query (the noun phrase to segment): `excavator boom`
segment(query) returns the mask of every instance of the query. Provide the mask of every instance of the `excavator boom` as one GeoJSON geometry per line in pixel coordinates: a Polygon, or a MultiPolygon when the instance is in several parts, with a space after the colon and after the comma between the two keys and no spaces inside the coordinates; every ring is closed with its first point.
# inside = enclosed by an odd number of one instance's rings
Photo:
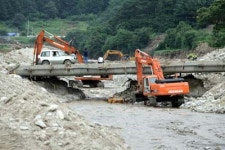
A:
{"type": "MultiPolygon", "coordinates": [[[[45,37],[45,33],[51,34],[46,32],[48,31],[42,30],[38,35],[35,42],[34,49],[34,63],[37,64],[38,60],[38,55],[40,55],[44,44],[46,42],[52,46],[57,48],[69,54],[75,53],[74,54],[76,55],[78,63],[83,63],[83,58],[79,51],[69,43],[56,36],[52,35],[52,34],[50,35],[54,38],[50,38],[46,36],[45,37]]],[[[84,77],[86,76],[79,77],[75,77],[75,80],[70,80],[69,82],[69,86],[74,87],[78,86],[81,87],[85,84],[95,87],[104,87],[104,84],[100,81],[103,80],[112,80],[112,76],[104,76],[104,78],[102,74],[102,76],[98,76],[84,77]]]]}
{"type": "Polygon", "coordinates": [[[65,52],[69,54],[74,53],[77,57],[77,59],[79,63],[83,63],[83,59],[82,56],[76,48],[72,46],[67,42],[56,36],[53,36],[55,40],[54,40],[50,38],[45,36],[45,32],[46,31],[42,30],[37,37],[35,42],[34,49],[34,53],[35,59],[34,57],[35,61],[34,62],[36,63],[38,59],[38,54],[39,56],[41,52],[43,47],[44,42],[46,42],[52,46],[56,47],[56,48],[60,49],[65,52]]]}
{"type": "Polygon", "coordinates": [[[135,56],[137,68],[137,79],[139,83],[142,79],[143,73],[143,66],[149,66],[152,71],[153,74],[157,76],[159,80],[165,79],[164,78],[164,77],[162,69],[158,60],[159,59],[153,58],[151,56],[144,52],[139,50],[140,49],[136,49],[135,52],[135,56]]]}

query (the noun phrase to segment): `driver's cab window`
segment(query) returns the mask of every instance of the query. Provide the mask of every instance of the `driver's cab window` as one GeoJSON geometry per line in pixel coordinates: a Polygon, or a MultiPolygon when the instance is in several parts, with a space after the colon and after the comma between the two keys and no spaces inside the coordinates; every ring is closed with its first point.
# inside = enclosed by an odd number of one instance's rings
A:
{"type": "Polygon", "coordinates": [[[157,78],[149,78],[149,82],[151,83],[155,83],[156,79],[157,78]]]}
{"type": "Polygon", "coordinates": [[[50,52],[49,51],[46,51],[42,52],[41,56],[44,57],[49,57],[50,56],[50,52]]]}
{"type": "Polygon", "coordinates": [[[58,52],[57,51],[53,51],[53,57],[59,56],[58,52]]]}
{"type": "Polygon", "coordinates": [[[144,78],[144,86],[149,86],[149,83],[148,78],[144,78]]]}

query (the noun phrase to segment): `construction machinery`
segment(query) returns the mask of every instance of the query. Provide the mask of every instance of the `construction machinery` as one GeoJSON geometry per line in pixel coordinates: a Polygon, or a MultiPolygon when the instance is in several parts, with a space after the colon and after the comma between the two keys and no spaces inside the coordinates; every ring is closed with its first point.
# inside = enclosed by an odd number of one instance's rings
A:
{"type": "Polygon", "coordinates": [[[51,34],[44,30],[42,30],[38,35],[35,41],[34,50],[34,54],[33,52],[34,56],[34,64],[37,64],[39,58],[38,57],[40,54],[42,50],[44,43],[45,42],[49,43],[50,45],[59,49],[69,54],[70,54],[74,53],[76,56],[79,63],[83,63],[83,58],[82,56],[76,48],[71,45],[67,42],[56,36],[51,34]],[[45,36],[45,32],[46,32],[52,36],[55,40],[54,40],[50,38],[45,36]]]}
{"type": "Polygon", "coordinates": [[[184,103],[184,95],[189,93],[189,86],[188,82],[184,82],[184,78],[173,77],[169,78],[165,78],[162,69],[160,65],[160,63],[157,58],[152,57],[146,53],[138,49],[135,50],[136,67],[137,77],[136,90],[134,94],[134,99],[132,99],[136,102],[145,101],[145,104],[149,103],[150,104],[155,106],[158,102],[166,102],[170,101],[171,102],[173,107],[178,107],[182,104],[184,103]],[[143,74],[143,67],[147,67],[146,66],[151,70],[152,74],[148,74],[148,75],[143,74]]]}
{"type": "MultiPolygon", "coordinates": [[[[36,66],[38,63],[39,56],[41,53],[44,43],[46,42],[52,46],[57,48],[69,54],[75,54],[77,59],[77,62],[82,64],[83,62],[84,64],[83,57],[78,50],[69,43],[54,35],[44,30],[42,30],[38,35],[35,42],[34,49],[34,56],[33,61],[36,66]],[[52,38],[45,36],[45,33],[51,34],[52,38]]],[[[104,87],[104,85],[102,82],[102,80],[112,80],[112,76],[105,76],[101,75],[103,76],[87,76],[75,77],[74,80],[69,80],[68,83],[69,81],[68,85],[72,87],[83,87],[83,85],[89,85],[92,87],[104,87]]]]}
{"type": "Polygon", "coordinates": [[[103,58],[104,60],[108,60],[115,61],[115,60],[119,61],[117,60],[121,61],[125,60],[130,61],[134,61],[135,60],[134,57],[130,57],[128,54],[124,54],[119,50],[107,50],[104,55],[103,58]]]}

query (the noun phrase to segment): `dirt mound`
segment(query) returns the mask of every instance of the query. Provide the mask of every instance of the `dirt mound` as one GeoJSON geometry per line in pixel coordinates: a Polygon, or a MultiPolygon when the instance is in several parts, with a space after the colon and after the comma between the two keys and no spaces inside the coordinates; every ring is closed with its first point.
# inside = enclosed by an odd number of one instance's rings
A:
{"type": "Polygon", "coordinates": [[[0,54],[0,96],[0,130],[1,142],[0,149],[30,149],[34,150],[45,149],[100,149],[129,149],[122,138],[117,134],[117,130],[97,124],[89,122],[84,118],[68,108],[69,104],[63,103],[65,96],[56,95],[54,92],[49,92],[39,83],[22,78],[20,76],[12,74],[7,74],[8,69],[17,63],[30,64],[32,59],[32,49],[24,49],[19,51],[15,50],[10,52],[11,53],[0,54]]]}
{"type": "Polygon", "coordinates": [[[159,45],[165,38],[165,34],[161,34],[161,35],[156,36],[148,45],[143,51],[148,52],[146,53],[151,53],[152,50],[156,49],[159,45]]]}
{"type": "MultiPolygon", "coordinates": [[[[225,101],[224,103],[225,98],[224,83],[225,85],[224,79],[225,81],[225,73],[221,72],[223,73],[200,73],[192,74],[196,77],[194,78],[200,79],[203,83],[204,88],[207,90],[201,97],[193,98],[195,97],[190,97],[187,102],[183,105],[183,108],[186,108],[191,109],[195,111],[202,112],[224,113],[225,113],[225,101]]],[[[211,51],[213,49],[206,49],[208,50],[212,52],[207,53],[201,57],[198,58],[199,61],[223,61],[225,58],[225,48],[221,48],[223,49],[217,49],[213,51],[211,51]]],[[[203,50],[198,50],[203,53],[207,50],[205,49],[203,50]]]]}
{"type": "Polygon", "coordinates": [[[17,50],[22,48],[22,45],[17,41],[9,39],[0,38],[0,45],[2,45],[2,48],[1,46],[0,52],[6,52],[17,49],[17,50]]]}

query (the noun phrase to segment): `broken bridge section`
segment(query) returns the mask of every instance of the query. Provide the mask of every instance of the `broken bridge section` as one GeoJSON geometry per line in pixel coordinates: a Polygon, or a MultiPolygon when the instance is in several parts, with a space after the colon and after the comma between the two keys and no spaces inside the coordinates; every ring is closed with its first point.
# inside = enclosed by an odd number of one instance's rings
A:
{"type": "MultiPolygon", "coordinates": [[[[115,75],[132,74],[136,74],[136,67],[135,62],[111,62],[113,63],[94,64],[96,63],[84,64],[61,65],[37,65],[23,66],[19,66],[11,71],[10,73],[14,73],[23,76],[71,76],[94,75],[115,75]]],[[[180,73],[188,73],[211,72],[225,72],[225,62],[221,61],[164,61],[166,62],[161,62],[161,66],[165,74],[180,73]]],[[[144,68],[144,74],[151,74],[151,70],[148,67],[144,68]]]]}

